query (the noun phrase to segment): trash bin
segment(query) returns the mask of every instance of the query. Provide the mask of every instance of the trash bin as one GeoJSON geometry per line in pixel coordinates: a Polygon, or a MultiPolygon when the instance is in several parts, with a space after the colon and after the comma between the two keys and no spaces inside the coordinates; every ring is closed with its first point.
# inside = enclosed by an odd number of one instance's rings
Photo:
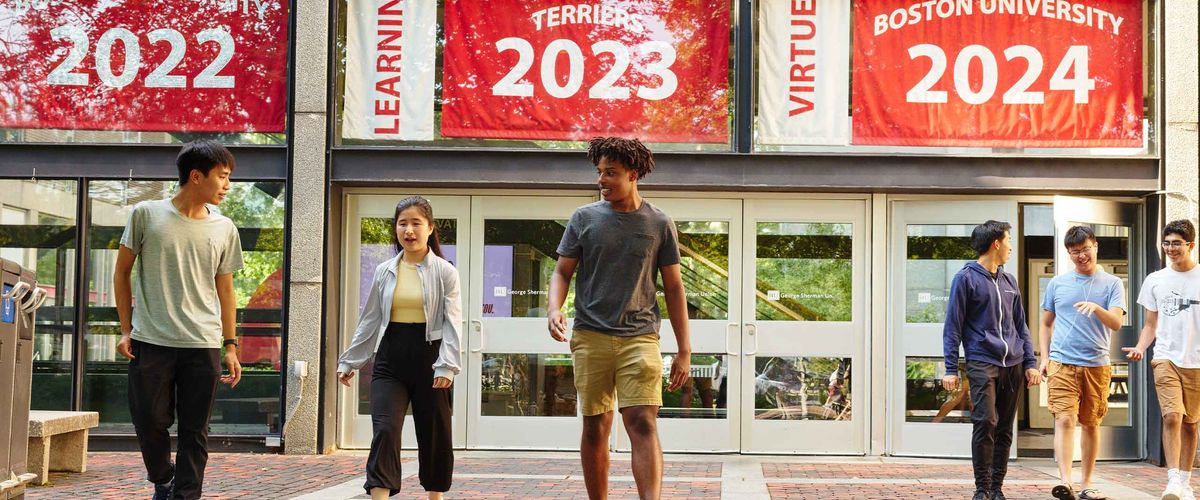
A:
{"type": "Polygon", "coordinates": [[[14,371],[15,374],[12,393],[12,421],[9,444],[10,471],[18,476],[27,472],[28,456],[28,426],[31,398],[31,380],[32,376],[34,324],[37,309],[45,299],[46,293],[36,286],[36,277],[33,271],[21,268],[20,281],[27,284],[27,293],[18,306],[14,371]]]}
{"type": "MultiPolygon", "coordinates": [[[[27,291],[27,285],[21,284],[20,277],[21,269],[15,262],[0,259],[0,435],[7,442],[10,438],[12,424],[13,394],[12,388],[14,387],[17,342],[18,316],[20,301],[27,291]]],[[[11,475],[10,446],[0,446],[0,481],[9,479],[11,475]]]]}

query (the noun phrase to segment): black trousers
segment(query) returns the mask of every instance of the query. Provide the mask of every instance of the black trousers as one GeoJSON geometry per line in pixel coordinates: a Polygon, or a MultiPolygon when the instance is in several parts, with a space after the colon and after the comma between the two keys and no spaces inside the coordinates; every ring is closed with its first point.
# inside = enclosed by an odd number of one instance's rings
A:
{"type": "Polygon", "coordinates": [[[971,417],[973,423],[972,446],[972,457],[976,489],[988,491],[1000,489],[1007,472],[1008,458],[1013,438],[1013,429],[1018,402],[1025,385],[1023,366],[1004,367],[976,361],[967,361],[967,373],[973,406],[971,417]]]}
{"type": "Polygon", "coordinates": [[[197,499],[201,497],[204,473],[208,457],[208,427],[221,370],[219,348],[173,348],[132,340],[131,347],[134,357],[128,364],[128,395],[131,414],[149,481],[160,484],[175,479],[175,499],[197,499]],[[168,430],[178,413],[178,447],[175,464],[171,462],[171,442],[168,430]]]}
{"type": "Polygon", "coordinates": [[[369,495],[371,488],[388,488],[393,496],[400,491],[402,474],[401,465],[401,433],[406,413],[411,402],[418,448],[420,485],[427,491],[446,492],[451,488],[453,461],[451,414],[452,389],[433,389],[433,366],[439,355],[441,341],[425,342],[425,323],[389,323],[375,358],[374,371],[370,392],[370,403],[373,431],[373,437],[366,467],[366,481],[363,487],[369,495]]]}

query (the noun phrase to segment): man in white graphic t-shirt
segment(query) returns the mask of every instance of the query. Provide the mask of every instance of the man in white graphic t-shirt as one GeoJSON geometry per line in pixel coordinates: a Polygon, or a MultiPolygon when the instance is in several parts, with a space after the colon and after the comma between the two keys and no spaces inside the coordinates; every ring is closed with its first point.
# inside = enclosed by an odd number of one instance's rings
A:
{"type": "Polygon", "coordinates": [[[1195,227],[1189,220],[1175,220],[1163,228],[1161,246],[1171,266],[1148,275],[1137,300],[1146,310],[1144,325],[1137,346],[1122,348],[1130,360],[1139,362],[1152,342],[1155,347],[1151,363],[1163,421],[1163,450],[1168,469],[1168,483],[1160,498],[1164,500],[1194,499],[1190,478],[1197,447],[1197,423],[1200,419],[1200,271],[1192,255],[1195,244],[1195,227]]]}

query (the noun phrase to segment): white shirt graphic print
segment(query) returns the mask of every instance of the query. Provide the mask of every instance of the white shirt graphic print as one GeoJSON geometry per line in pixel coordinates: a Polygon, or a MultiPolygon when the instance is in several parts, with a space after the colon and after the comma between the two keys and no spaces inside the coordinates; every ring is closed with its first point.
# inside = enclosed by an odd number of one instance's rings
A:
{"type": "Polygon", "coordinates": [[[1200,265],[1187,272],[1179,272],[1169,268],[1163,269],[1150,274],[1146,279],[1139,294],[1138,303],[1150,311],[1158,311],[1156,342],[1154,346],[1154,359],[1167,359],[1180,368],[1200,368],[1200,265]]]}

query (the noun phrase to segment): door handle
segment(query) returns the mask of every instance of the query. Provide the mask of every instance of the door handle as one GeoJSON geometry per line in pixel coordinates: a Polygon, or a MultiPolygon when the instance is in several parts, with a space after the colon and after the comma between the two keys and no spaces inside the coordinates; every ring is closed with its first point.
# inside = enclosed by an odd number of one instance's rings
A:
{"type": "Polygon", "coordinates": [[[744,353],[744,356],[750,357],[756,355],[759,347],[759,343],[757,335],[756,327],[753,323],[749,323],[745,325],[748,331],[748,335],[753,339],[753,349],[750,351],[744,353]]]}
{"type": "Polygon", "coordinates": [[[731,349],[730,337],[731,331],[736,332],[737,330],[738,323],[728,323],[727,328],[725,335],[725,354],[729,356],[737,356],[739,353],[731,349]]]}
{"type": "Polygon", "coordinates": [[[479,345],[471,349],[470,348],[470,352],[475,353],[481,352],[483,350],[485,337],[482,328],[482,322],[479,320],[471,320],[470,322],[474,327],[475,331],[479,333],[479,345]]]}

